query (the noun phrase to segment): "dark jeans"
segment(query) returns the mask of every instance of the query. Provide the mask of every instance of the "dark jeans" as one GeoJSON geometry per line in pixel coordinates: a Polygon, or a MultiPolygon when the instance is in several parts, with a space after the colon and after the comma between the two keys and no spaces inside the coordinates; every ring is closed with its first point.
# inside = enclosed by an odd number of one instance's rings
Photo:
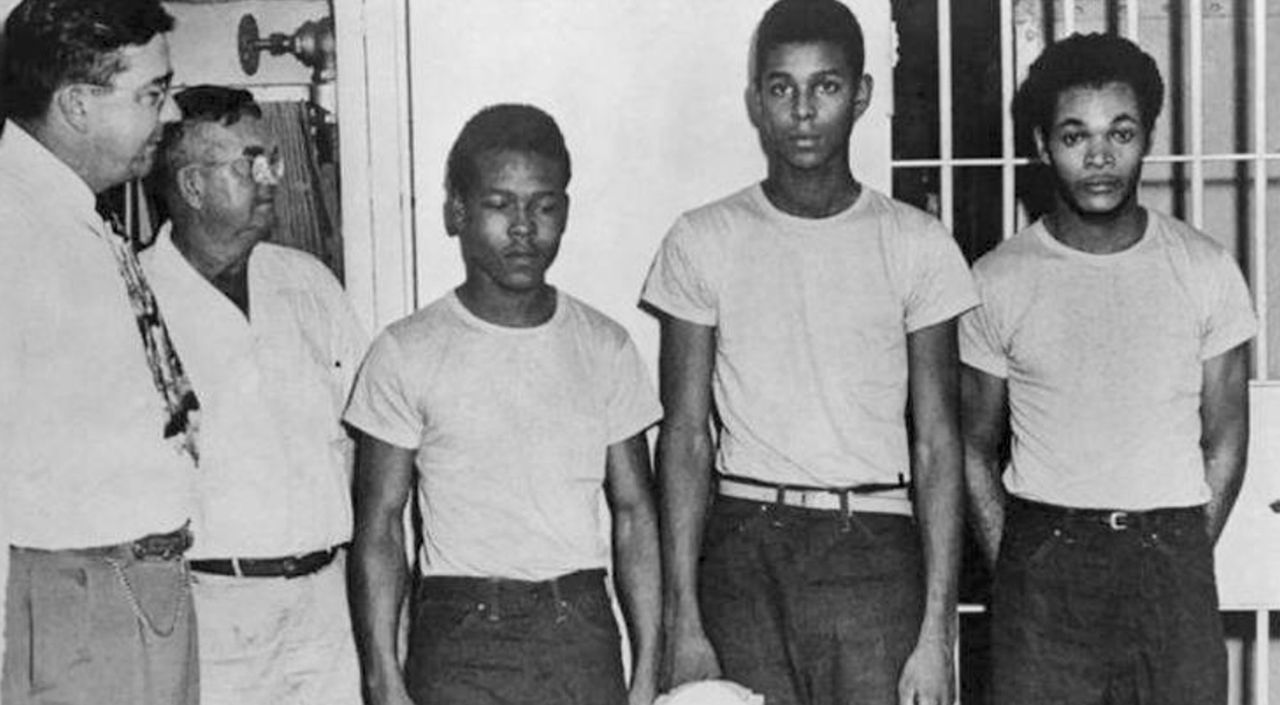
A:
{"type": "Polygon", "coordinates": [[[441,576],[422,578],[412,604],[413,614],[405,672],[410,695],[417,705],[612,705],[626,703],[627,694],[623,678],[620,637],[605,587],[603,569],[579,571],[545,582],[441,576]]]}
{"type": "Polygon", "coordinates": [[[923,612],[923,566],[918,528],[910,517],[884,514],[812,510],[717,496],[706,526],[700,570],[700,606],[704,627],[717,653],[724,675],[764,695],[767,705],[896,705],[900,672],[917,639],[923,612]]]}
{"type": "Polygon", "coordinates": [[[1198,508],[1158,510],[1117,531],[1096,518],[1011,498],[997,566],[992,606],[994,698],[995,705],[1211,705],[1225,702],[1227,693],[1226,654],[1216,592],[1212,548],[1205,532],[1203,513],[1198,508]]]}

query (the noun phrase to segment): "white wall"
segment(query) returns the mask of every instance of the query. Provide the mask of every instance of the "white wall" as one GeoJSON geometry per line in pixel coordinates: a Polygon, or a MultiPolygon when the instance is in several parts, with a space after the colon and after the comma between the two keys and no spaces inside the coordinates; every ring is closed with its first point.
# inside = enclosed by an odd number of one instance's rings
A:
{"type": "MultiPolygon", "coordinates": [[[[455,242],[445,236],[441,216],[444,163],[448,149],[465,121],[481,107],[498,102],[529,102],[549,111],[561,124],[574,162],[569,223],[560,257],[548,278],[626,325],[651,363],[657,358],[657,323],[635,308],[639,290],[659,241],[679,213],[762,179],[765,165],[743,103],[750,35],[769,0],[618,0],[613,2],[488,0],[410,2],[410,68],[413,114],[418,304],[425,304],[462,281],[463,271],[455,242]]],[[[848,2],[861,19],[868,42],[868,65],[876,84],[872,108],[854,130],[854,172],[865,181],[885,190],[889,181],[892,36],[888,0],[848,2]]]]}
{"type": "Polygon", "coordinates": [[[166,10],[175,17],[175,28],[169,37],[176,84],[182,85],[210,84],[253,86],[258,99],[306,99],[311,70],[290,55],[273,56],[266,52],[259,53],[259,70],[252,76],[245,74],[239,65],[237,37],[240,18],[248,13],[254,16],[262,39],[275,32],[291,35],[303,22],[328,17],[329,11],[327,0],[245,0],[212,4],[165,3],[166,10]],[[293,93],[281,96],[288,89],[293,93]]]}

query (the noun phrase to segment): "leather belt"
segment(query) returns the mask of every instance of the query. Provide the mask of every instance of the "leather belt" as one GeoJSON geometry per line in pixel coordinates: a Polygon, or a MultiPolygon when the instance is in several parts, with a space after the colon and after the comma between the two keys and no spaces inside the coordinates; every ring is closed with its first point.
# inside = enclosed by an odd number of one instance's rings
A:
{"type": "Polygon", "coordinates": [[[1078,508],[1043,503],[1014,496],[1010,498],[1011,509],[1017,513],[1036,514],[1112,531],[1123,531],[1129,529],[1144,529],[1183,523],[1198,524],[1204,522],[1204,511],[1202,506],[1175,507],[1140,510],[1129,510],[1078,508]]]}
{"type": "Polygon", "coordinates": [[[901,476],[897,483],[870,483],[845,487],[826,488],[775,484],[749,478],[720,474],[717,479],[717,493],[722,496],[759,502],[780,504],[786,506],[819,510],[848,512],[857,511],[902,514],[911,514],[911,505],[901,497],[876,497],[869,494],[904,489],[910,484],[901,476]]]}
{"type": "Polygon", "coordinates": [[[180,560],[185,552],[192,544],[192,534],[187,523],[178,529],[171,532],[150,534],[130,542],[100,546],[65,549],[46,549],[18,546],[13,547],[19,550],[42,553],[57,553],[88,558],[102,558],[127,561],[163,561],[167,562],[180,560]]]}
{"type": "Polygon", "coordinates": [[[331,563],[345,546],[345,544],[305,554],[272,558],[203,559],[190,561],[190,568],[194,571],[212,574],[243,577],[283,578],[290,579],[307,576],[319,571],[331,563]]]}

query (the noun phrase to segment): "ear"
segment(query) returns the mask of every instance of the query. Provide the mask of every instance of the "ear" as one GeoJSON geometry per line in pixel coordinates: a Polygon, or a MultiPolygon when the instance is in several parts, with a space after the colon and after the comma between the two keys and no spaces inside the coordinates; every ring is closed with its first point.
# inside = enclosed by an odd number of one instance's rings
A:
{"type": "Polygon", "coordinates": [[[1033,127],[1033,138],[1037,154],[1041,162],[1047,165],[1052,165],[1052,157],[1048,149],[1046,136],[1040,126],[1033,127]]]}
{"type": "Polygon", "coordinates": [[[182,167],[175,176],[176,190],[184,203],[193,210],[200,211],[203,205],[205,185],[202,177],[197,173],[199,169],[182,167]]]}
{"type": "Polygon", "coordinates": [[[89,131],[92,124],[90,113],[92,109],[89,99],[92,88],[88,84],[76,83],[62,86],[55,91],[51,103],[51,109],[56,111],[62,122],[70,126],[73,130],[83,133],[89,131]]]}
{"type": "Polygon", "coordinates": [[[761,93],[757,82],[753,78],[744,89],[744,101],[747,111],[749,119],[753,127],[759,130],[762,111],[761,100],[761,93]]]}
{"type": "Polygon", "coordinates": [[[853,113],[855,122],[861,117],[870,105],[872,98],[874,83],[871,75],[864,73],[858,82],[857,93],[854,98],[853,105],[853,113]]]}
{"type": "Polygon", "coordinates": [[[451,237],[455,237],[459,235],[465,226],[467,219],[467,211],[465,203],[461,195],[456,192],[450,192],[447,196],[443,208],[443,216],[447,234],[451,237]]]}

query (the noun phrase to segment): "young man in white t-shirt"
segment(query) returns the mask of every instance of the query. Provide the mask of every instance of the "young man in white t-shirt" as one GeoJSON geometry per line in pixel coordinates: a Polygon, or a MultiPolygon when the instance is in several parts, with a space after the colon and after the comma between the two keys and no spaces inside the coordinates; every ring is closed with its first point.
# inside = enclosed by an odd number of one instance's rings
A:
{"type": "Polygon", "coordinates": [[[660,407],[637,350],[622,326],[546,282],[545,273],[556,257],[568,212],[569,155],[553,118],[530,105],[497,105],[481,111],[466,124],[449,154],[445,216],[448,233],[459,240],[467,278],[456,290],[387,328],[375,341],[360,373],[344,419],[359,431],[351,597],[368,704],[375,705],[481,705],[519,702],[534,705],[647,705],[655,698],[661,583],[656,520],[645,430],[659,419],[660,407]],[[406,576],[401,517],[416,474],[423,528],[422,571],[411,605],[407,660],[401,670],[395,642],[406,576]],[[612,551],[613,576],[633,646],[630,690],[624,685],[619,637],[604,583],[612,551]],[[611,505],[612,543],[599,523],[601,494],[611,505]]]}
{"type": "Polygon", "coordinates": [[[1246,341],[1256,333],[1256,321],[1239,267],[1221,246],[1185,224],[1137,204],[1141,170],[1162,101],[1163,84],[1153,59],[1117,35],[1075,35],[1047,48],[1031,68],[1014,107],[1020,124],[1031,127],[1039,157],[1053,174],[1054,206],[1045,216],[982,258],[974,268],[984,305],[964,316],[961,327],[966,473],[978,537],[995,571],[993,598],[994,703],[1148,703],[1199,705],[1226,702],[1226,660],[1214,579],[1212,547],[1227,518],[1243,478],[1248,434],[1246,341]],[[1010,439],[1011,460],[1005,472],[1001,449],[1010,439]]]}
{"type": "Polygon", "coordinates": [[[834,0],[782,0],[768,9],[757,30],[746,103],[769,165],[765,181],[681,216],[665,239],[644,287],[643,303],[660,314],[664,420],[659,443],[667,598],[667,679],[673,684],[722,675],[763,694],[770,705],[845,703],[950,703],[958,547],[963,520],[955,317],[977,303],[969,274],[955,242],[934,218],[858,183],[850,169],[849,140],[854,124],[872,99],[861,30],[849,8],[834,0]],[[713,439],[713,419],[719,422],[718,449],[713,439]]]}

